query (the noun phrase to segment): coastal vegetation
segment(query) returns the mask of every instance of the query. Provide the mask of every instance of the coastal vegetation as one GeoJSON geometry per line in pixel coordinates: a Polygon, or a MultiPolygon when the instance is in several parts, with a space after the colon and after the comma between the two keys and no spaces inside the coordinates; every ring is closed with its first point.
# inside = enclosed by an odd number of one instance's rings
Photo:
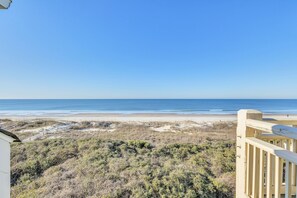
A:
{"type": "Polygon", "coordinates": [[[67,139],[57,139],[39,141],[23,144],[12,144],[12,196],[21,198],[30,197],[232,197],[234,190],[235,151],[233,142],[207,142],[199,144],[171,144],[157,148],[148,142],[139,140],[131,141],[123,141],[92,139],[79,140],[67,139]]]}
{"type": "MultiPolygon", "coordinates": [[[[215,123],[193,127],[183,130],[180,126],[185,123],[105,123],[98,122],[92,123],[80,123],[68,131],[55,132],[34,140],[21,143],[12,143],[11,166],[11,173],[12,197],[20,198],[35,197],[49,197],[53,198],[68,197],[78,198],[85,197],[201,197],[233,197],[235,184],[235,145],[232,136],[235,127],[234,123],[215,123]],[[88,129],[94,126],[98,129],[107,129],[98,131],[88,129]],[[171,132],[175,128],[181,131],[171,132]]],[[[34,127],[35,120],[19,124],[13,121],[0,121],[1,125],[14,130],[18,134],[29,133],[34,136],[37,129],[59,124],[50,122],[44,123],[34,127]],[[26,127],[30,122],[31,131],[26,127]]],[[[29,138],[25,134],[23,138],[29,138]]]]}

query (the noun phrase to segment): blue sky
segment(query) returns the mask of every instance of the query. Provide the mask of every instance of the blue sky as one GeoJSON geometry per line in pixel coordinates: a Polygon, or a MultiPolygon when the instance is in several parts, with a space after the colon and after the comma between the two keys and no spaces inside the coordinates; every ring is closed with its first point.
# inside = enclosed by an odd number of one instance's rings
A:
{"type": "Polygon", "coordinates": [[[13,2],[9,10],[0,11],[0,98],[297,98],[297,1],[292,0],[284,1],[269,0],[253,1],[189,0],[185,1],[169,0],[91,0],[85,1],[55,0],[45,1],[27,0],[13,2]]]}

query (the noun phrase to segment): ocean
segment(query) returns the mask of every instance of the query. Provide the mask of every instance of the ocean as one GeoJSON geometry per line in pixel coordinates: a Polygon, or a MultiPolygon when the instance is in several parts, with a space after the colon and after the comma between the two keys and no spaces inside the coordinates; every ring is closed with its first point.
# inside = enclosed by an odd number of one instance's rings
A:
{"type": "Polygon", "coordinates": [[[100,113],[121,113],[125,114],[138,113],[164,113],[187,114],[235,114],[240,109],[256,109],[268,114],[270,113],[277,114],[297,114],[297,99],[2,99],[0,102],[0,114],[5,115],[39,115],[51,113],[60,114],[100,113]]]}

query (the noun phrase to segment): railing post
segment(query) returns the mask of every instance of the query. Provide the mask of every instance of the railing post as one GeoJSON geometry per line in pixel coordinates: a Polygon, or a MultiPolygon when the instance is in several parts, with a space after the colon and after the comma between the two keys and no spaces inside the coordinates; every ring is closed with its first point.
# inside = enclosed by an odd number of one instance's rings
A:
{"type": "MultiPolygon", "coordinates": [[[[250,182],[246,184],[246,171],[247,163],[251,162],[247,162],[245,137],[249,137],[254,136],[254,130],[249,129],[246,125],[246,119],[262,120],[263,115],[260,111],[254,110],[241,110],[239,111],[238,112],[237,133],[237,143],[236,154],[237,158],[236,159],[236,196],[237,198],[241,198],[246,197],[245,194],[245,190],[247,184],[248,186],[248,188],[252,188],[252,186],[249,186],[250,182]]],[[[246,193],[250,193],[251,189],[247,189],[249,192],[246,193]]]]}

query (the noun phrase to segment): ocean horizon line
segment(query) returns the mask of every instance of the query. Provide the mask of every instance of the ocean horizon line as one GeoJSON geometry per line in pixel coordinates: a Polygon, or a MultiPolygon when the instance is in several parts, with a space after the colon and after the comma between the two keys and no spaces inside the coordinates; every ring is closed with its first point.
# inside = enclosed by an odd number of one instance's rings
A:
{"type": "Polygon", "coordinates": [[[0,100],[297,100],[297,98],[0,98],[0,100]]]}
{"type": "Polygon", "coordinates": [[[44,114],[56,112],[65,114],[86,113],[114,113],[123,114],[146,113],[195,114],[236,114],[239,109],[257,109],[265,113],[274,114],[297,114],[297,99],[4,99],[6,100],[0,99],[0,114],[13,114],[17,113],[25,115],[30,114],[44,114]]]}

